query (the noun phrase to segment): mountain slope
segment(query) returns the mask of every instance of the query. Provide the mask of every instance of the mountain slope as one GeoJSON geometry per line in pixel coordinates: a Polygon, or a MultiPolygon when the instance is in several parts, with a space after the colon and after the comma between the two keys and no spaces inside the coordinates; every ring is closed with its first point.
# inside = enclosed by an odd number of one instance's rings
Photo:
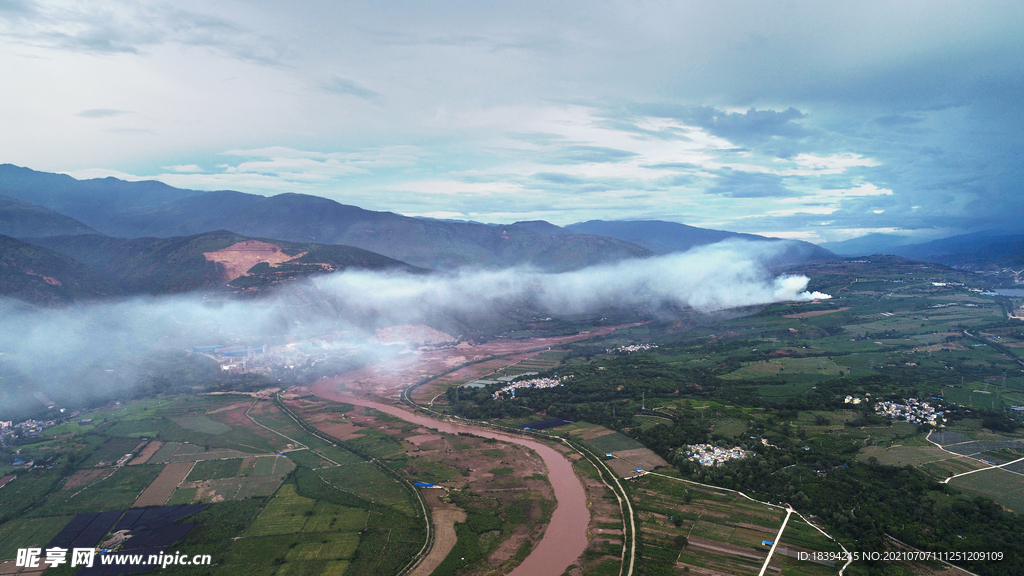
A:
{"type": "Polygon", "coordinates": [[[0,168],[0,191],[16,198],[33,197],[33,201],[78,219],[108,235],[132,238],[149,237],[166,238],[195,235],[223,229],[252,238],[272,238],[285,241],[353,246],[421,267],[452,270],[465,267],[497,269],[524,265],[554,273],[627,259],[679,251],[731,238],[780,242],[780,254],[772,264],[780,265],[833,256],[830,252],[808,243],[773,239],[657,221],[621,222],[590,221],[562,228],[543,221],[530,221],[507,225],[495,225],[416,218],[344,205],[323,197],[289,193],[268,197],[229,191],[203,192],[176,189],[157,182],[126,182],[111,178],[79,181],[67,176],[43,173],[3,164],[0,168]]]}
{"type": "Polygon", "coordinates": [[[84,300],[92,300],[123,293],[118,287],[100,274],[81,263],[53,251],[6,236],[0,235],[0,295],[35,304],[48,305],[59,305],[84,300]]]}
{"type": "Polygon", "coordinates": [[[823,243],[819,246],[841,256],[862,256],[878,254],[893,254],[897,247],[908,245],[913,241],[912,237],[894,234],[874,233],[844,241],[823,243]]]}
{"type": "Polygon", "coordinates": [[[911,244],[892,248],[891,252],[898,255],[919,260],[939,263],[962,268],[978,270],[996,267],[1016,267],[1024,264],[1024,235],[999,231],[984,231],[974,233],[949,237],[918,244],[911,244]]]}
{"type": "Polygon", "coordinates": [[[0,234],[15,237],[38,237],[58,235],[98,234],[97,231],[74,219],[44,207],[24,202],[0,195],[0,234]]]}
{"type": "Polygon", "coordinates": [[[223,287],[229,284],[237,288],[257,291],[302,276],[351,268],[378,270],[384,269],[419,270],[404,263],[370,252],[348,246],[310,244],[256,239],[225,231],[217,231],[184,237],[125,239],[94,235],[80,236],[65,236],[34,239],[34,243],[81,262],[131,293],[168,294],[223,287]]]}
{"type": "Polygon", "coordinates": [[[183,199],[150,209],[121,213],[100,227],[104,232],[132,237],[144,234],[165,237],[183,232],[196,233],[210,229],[222,229],[253,237],[354,246],[422,267],[441,269],[456,269],[464,266],[494,268],[527,265],[550,271],[560,271],[629,258],[650,256],[650,252],[640,246],[610,238],[599,239],[575,234],[549,234],[535,231],[532,226],[509,225],[503,226],[413,218],[387,212],[377,212],[343,204],[321,197],[298,194],[284,194],[266,198],[220,192],[183,199]]]}
{"type": "Polygon", "coordinates": [[[117,237],[159,237],[188,236],[223,228],[221,224],[226,216],[245,206],[266,199],[262,196],[232,191],[218,191],[203,193],[153,207],[138,208],[121,212],[100,225],[106,234],[117,237]]]}
{"type": "Polygon", "coordinates": [[[657,254],[686,251],[694,247],[732,239],[754,241],[780,243],[781,251],[770,265],[783,265],[810,260],[833,258],[834,254],[816,245],[806,242],[765,237],[756,235],[700,228],[677,223],[661,221],[607,221],[596,220],[570,225],[564,228],[575,232],[593,234],[616,238],[637,244],[657,254]]]}

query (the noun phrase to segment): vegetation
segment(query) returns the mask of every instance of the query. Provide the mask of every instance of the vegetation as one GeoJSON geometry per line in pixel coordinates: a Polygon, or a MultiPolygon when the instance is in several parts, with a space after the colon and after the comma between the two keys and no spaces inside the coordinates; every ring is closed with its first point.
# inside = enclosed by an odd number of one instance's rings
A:
{"type": "MultiPolygon", "coordinates": [[[[939,456],[929,468],[889,466],[861,455],[869,448],[883,450],[895,445],[930,447],[925,437],[932,427],[890,421],[874,412],[875,402],[923,398],[943,413],[946,429],[1015,435],[1023,423],[1005,408],[1024,404],[1024,375],[1016,359],[1017,330],[1004,319],[1003,304],[949,284],[965,280],[959,273],[897,259],[880,259],[865,264],[823,264],[805,272],[816,280],[812,289],[832,294],[837,298],[812,304],[766,306],[740,318],[712,323],[675,333],[671,323],[649,325],[647,335],[615,336],[574,346],[564,364],[541,373],[540,377],[564,377],[562,387],[518,390],[515,399],[494,400],[492,393],[501,385],[448,392],[449,409],[459,415],[518,423],[554,417],[601,424],[645,445],[670,462],[684,478],[737,490],[770,502],[789,503],[805,514],[820,517],[832,533],[852,549],[884,550],[890,536],[927,551],[1002,551],[1003,562],[962,562],[967,569],[986,576],[1024,572],[1024,518],[977,493],[1017,507],[1014,495],[1024,487],[1024,476],[1002,470],[997,483],[992,474],[941,485],[938,481],[967,468],[953,455],[939,456]],[[685,447],[699,442],[748,449],[750,456],[715,467],[703,467],[688,459],[685,447]],[[629,353],[607,352],[627,342],[656,342],[659,348],[629,353]]],[[[673,566],[675,559],[656,560],[658,546],[642,536],[643,556],[658,565],[673,566]]],[[[850,573],[890,573],[896,566],[855,563],[850,573]]]]}

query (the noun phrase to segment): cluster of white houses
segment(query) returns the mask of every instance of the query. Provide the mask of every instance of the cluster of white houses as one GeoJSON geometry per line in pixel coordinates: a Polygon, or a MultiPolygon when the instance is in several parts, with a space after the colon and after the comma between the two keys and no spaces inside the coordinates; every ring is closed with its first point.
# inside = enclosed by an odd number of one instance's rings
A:
{"type": "Polygon", "coordinates": [[[938,411],[927,402],[921,401],[915,398],[909,398],[904,403],[886,402],[880,402],[875,404],[875,409],[876,413],[886,416],[895,420],[904,420],[911,423],[937,425],[942,419],[941,411],[938,411]]]}
{"type": "Polygon", "coordinates": [[[704,466],[718,466],[730,460],[744,458],[748,456],[749,452],[738,447],[728,448],[723,448],[708,444],[687,445],[687,453],[691,456],[688,458],[704,466]]]}
{"type": "Polygon", "coordinates": [[[629,353],[648,350],[658,348],[658,345],[642,344],[636,344],[638,345],[621,346],[611,349],[606,349],[606,353],[613,353],[622,352],[629,353]]]}
{"type": "Polygon", "coordinates": [[[493,393],[493,398],[498,399],[501,394],[509,393],[514,397],[516,389],[529,388],[551,388],[561,386],[562,382],[561,378],[536,378],[528,380],[515,382],[505,386],[493,393]]]}

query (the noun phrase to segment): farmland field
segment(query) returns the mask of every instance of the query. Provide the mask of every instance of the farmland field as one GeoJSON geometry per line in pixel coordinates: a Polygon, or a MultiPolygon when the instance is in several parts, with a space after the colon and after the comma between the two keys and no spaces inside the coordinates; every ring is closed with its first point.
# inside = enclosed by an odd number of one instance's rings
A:
{"type": "Polygon", "coordinates": [[[44,516],[57,516],[87,512],[124,509],[131,507],[143,490],[153,482],[161,472],[161,466],[147,464],[134,467],[120,467],[113,474],[79,492],[68,494],[68,490],[52,494],[42,506],[33,510],[32,515],[37,517],[44,516]]]}
{"type": "MultiPolygon", "coordinates": [[[[674,479],[649,474],[629,482],[636,498],[634,505],[639,511],[642,552],[641,574],[657,574],[666,569],[699,573],[703,569],[728,574],[756,574],[767,554],[767,548],[760,542],[774,539],[785,515],[783,509],[752,502],[732,492],[717,490],[674,479]]],[[[787,556],[783,551],[838,551],[839,547],[809,526],[799,527],[792,517],[782,540],[783,545],[773,558],[772,565],[781,568],[784,574],[833,575],[835,569],[787,556]]]]}
{"type": "Polygon", "coordinates": [[[247,532],[248,536],[263,536],[301,532],[314,508],[315,500],[297,495],[293,484],[284,484],[270,501],[247,532]]]}
{"type": "Polygon", "coordinates": [[[168,499],[180,483],[182,483],[196,464],[191,462],[167,464],[153,482],[143,491],[132,505],[133,507],[162,506],[168,499]]]}
{"type": "Polygon", "coordinates": [[[1024,512],[1024,476],[1011,472],[999,469],[981,471],[953,479],[950,484],[965,491],[986,496],[1012,510],[1024,512]]]}

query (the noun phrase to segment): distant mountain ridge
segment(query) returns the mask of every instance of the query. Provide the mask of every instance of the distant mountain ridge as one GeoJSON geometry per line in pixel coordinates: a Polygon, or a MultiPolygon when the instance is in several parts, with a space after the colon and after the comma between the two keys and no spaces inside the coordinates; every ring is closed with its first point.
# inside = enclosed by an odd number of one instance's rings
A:
{"type": "Polygon", "coordinates": [[[344,205],[323,197],[289,193],[268,197],[231,191],[202,192],[176,189],[158,182],[127,182],[111,178],[78,181],[68,176],[44,173],[8,165],[0,165],[0,192],[26,202],[35,201],[111,236],[131,238],[149,237],[162,238],[185,237],[224,229],[250,238],[271,238],[283,241],[354,246],[423,268],[452,270],[464,267],[494,269],[524,265],[552,273],[678,251],[731,238],[786,243],[776,265],[829,257],[833,255],[809,243],[765,238],[760,236],[705,229],[662,221],[611,222],[593,221],[562,227],[539,220],[500,225],[416,218],[344,205]]]}
{"type": "Polygon", "coordinates": [[[98,234],[96,230],[79,221],[44,207],[28,203],[4,196],[0,196],[0,234],[13,237],[37,237],[57,235],[98,234]]]}
{"type": "Polygon", "coordinates": [[[175,201],[156,207],[121,213],[99,227],[108,234],[131,237],[145,234],[160,237],[198,233],[214,229],[230,230],[248,236],[327,244],[343,244],[362,248],[422,267],[438,269],[469,267],[502,268],[519,265],[530,265],[544,270],[559,271],[630,258],[651,256],[650,251],[636,245],[611,238],[599,238],[581,234],[552,235],[536,231],[533,227],[516,225],[501,226],[412,218],[389,212],[372,211],[316,196],[287,193],[271,197],[262,197],[234,192],[211,192],[175,201]]]}
{"type": "Polygon", "coordinates": [[[995,230],[986,230],[972,233],[951,236],[925,242],[914,243],[909,236],[893,234],[872,234],[837,243],[830,243],[823,245],[840,255],[851,257],[884,254],[895,255],[915,260],[933,262],[966,269],[980,270],[1005,267],[1024,266],[1024,234],[1015,231],[995,230]]]}
{"type": "Polygon", "coordinates": [[[657,254],[686,251],[698,246],[729,240],[742,240],[779,243],[783,247],[779,254],[769,265],[783,266],[805,261],[834,258],[835,254],[814,244],[808,242],[766,237],[749,234],[700,228],[678,223],[662,221],[610,221],[594,220],[565,226],[570,231],[613,237],[639,245],[657,254]]]}
{"type": "Polygon", "coordinates": [[[0,167],[0,194],[18,200],[41,206],[78,220],[89,226],[102,230],[101,225],[116,214],[128,210],[156,206],[201,193],[196,191],[178,189],[157,181],[130,182],[111,177],[99,179],[78,180],[70,176],[37,171],[3,163],[0,167]]]}

